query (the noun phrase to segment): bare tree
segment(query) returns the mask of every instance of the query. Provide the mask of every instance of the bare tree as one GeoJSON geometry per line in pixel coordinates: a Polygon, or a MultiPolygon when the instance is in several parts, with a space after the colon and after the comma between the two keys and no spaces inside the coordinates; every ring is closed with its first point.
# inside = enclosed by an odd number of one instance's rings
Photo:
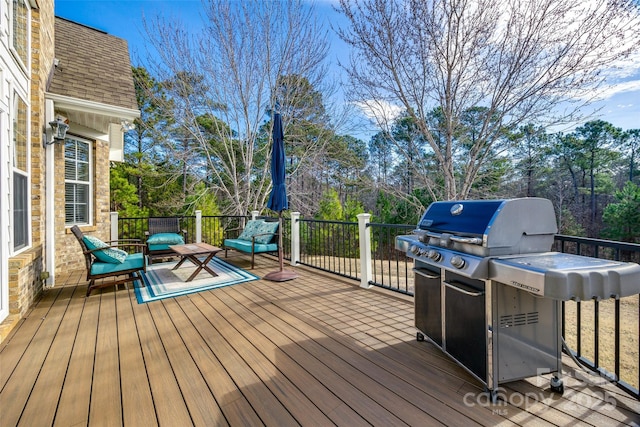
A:
{"type": "MultiPolygon", "coordinates": [[[[339,36],[352,47],[351,62],[344,66],[350,77],[350,98],[376,113],[376,121],[383,130],[388,130],[394,117],[383,114],[389,105],[406,112],[413,118],[437,159],[444,184],[439,196],[446,199],[467,198],[485,163],[508,148],[503,130],[515,130],[519,125],[531,122],[541,125],[581,120],[580,109],[594,99],[604,79],[604,71],[640,48],[640,26],[638,7],[633,0],[592,0],[579,2],[567,0],[340,0],[339,10],[349,20],[349,27],[338,30],[339,36]],[[472,144],[457,137],[464,127],[463,116],[468,111],[481,112],[472,144]],[[428,115],[436,110],[443,116],[437,130],[429,126],[428,115]]],[[[434,181],[425,175],[424,187],[433,188],[434,181]]]]}
{"type": "MultiPolygon", "coordinates": [[[[282,76],[304,76],[304,82],[321,89],[326,70],[323,64],[328,52],[327,33],[315,21],[314,7],[299,0],[268,1],[254,0],[235,2],[224,0],[204,1],[203,31],[195,33],[189,23],[176,22],[175,17],[157,17],[146,24],[146,31],[150,42],[157,52],[156,61],[151,57],[149,67],[158,80],[172,83],[166,87],[172,103],[167,109],[186,136],[199,147],[198,153],[202,163],[191,160],[191,169],[203,174],[210,189],[214,190],[227,205],[222,205],[223,213],[244,215],[249,211],[265,207],[271,184],[268,159],[271,146],[271,124],[268,114],[279,109],[287,126],[287,114],[295,100],[287,95],[295,92],[294,87],[284,91],[277,88],[282,82],[282,76]]],[[[289,79],[288,84],[297,80],[289,79]]]]}

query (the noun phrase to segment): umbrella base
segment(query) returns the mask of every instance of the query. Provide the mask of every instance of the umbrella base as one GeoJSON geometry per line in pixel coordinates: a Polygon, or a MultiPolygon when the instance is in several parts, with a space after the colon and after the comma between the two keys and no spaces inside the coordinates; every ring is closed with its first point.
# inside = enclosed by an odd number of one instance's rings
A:
{"type": "Polygon", "coordinates": [[[295,272],[286,270],[277,271],[271,272],[264,276],[263,279],[277,282],[281,282],[291,280],[296,278],[299,276],[295,272]]]}

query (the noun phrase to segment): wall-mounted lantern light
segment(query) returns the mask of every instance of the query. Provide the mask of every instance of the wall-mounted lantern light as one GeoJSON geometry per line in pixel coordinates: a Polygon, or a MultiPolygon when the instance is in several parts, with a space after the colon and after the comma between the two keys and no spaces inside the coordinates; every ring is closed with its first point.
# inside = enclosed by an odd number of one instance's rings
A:
{"type": "Polygon", "coordinates": [[[49,145],[63,141],[64,141],[68,128],[69,130],[69,124],[68,126],[60,116],[56,120],[49,122],[49,126],[51,127],[53,140],[51,141],[45,141],[45,145],[49,145]]]}

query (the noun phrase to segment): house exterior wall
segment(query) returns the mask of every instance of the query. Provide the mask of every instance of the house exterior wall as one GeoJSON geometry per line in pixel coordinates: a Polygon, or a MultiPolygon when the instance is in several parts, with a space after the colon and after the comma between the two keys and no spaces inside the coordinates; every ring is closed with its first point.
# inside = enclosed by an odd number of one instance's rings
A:
{"type": "MultiPolygon", "coordinates": [[[[108,177],[110,172],[109,151],[109,144],[105,141],[99,139],[92,141],[92,155],[94,163],[93,174],[93,186],[94,200],[92,226],[81,226],[83,233],[93,235],[104,241],[110,240],[110,190],[108,177]]],[[[71,271],[85,270],[85,262],[79,243],[65,223],[64,211],[65,203],[64,180],[57,180],[55,194],[56,216],[56,276],[60,276],[71,271]]],[[[56,159],[56,170],[64,171],[64,158],[56,159]]]]}
{"type": "MultiPolygon", "coordinates": [[[[0,342],[4,339],[37,298],[42,294],[43,282],[41,275],[43,269],[45,207],[44,202],[44,193],[45,151],[43,147],[44,113],[44,97],[47,79],[53,63],[54,53],[54,7],[53,0],[38,0],[38,2],[31,2],[30,37],[31,56],[30,61],[30,72],[25,75],[28,90],[29,116],[30,178],[30,210],[31,214],[30,229],[31,237],[29,246],[18,253],[12,253],[10,241],[2,248],[9,253],[7,265],[8,279],[8,316],[0,321],[0,342]]],[[[12,6],[12,1],[4,0],[1,11],[9,11],[12,6]]],[[[2,15],[3,25],[10,25],[9,15],[2,15]]],[[[2,197],[11,200],[11,189],[7,189],[7,194],[3,191],[2,197]]],[[[3,59],[11,58],[11,53],[3,53],[3,59]]],[[[14,108],[10,100],[7,107],[14,108]]],[[[2,218],[8,222],[10,218],[2,218]]]]}

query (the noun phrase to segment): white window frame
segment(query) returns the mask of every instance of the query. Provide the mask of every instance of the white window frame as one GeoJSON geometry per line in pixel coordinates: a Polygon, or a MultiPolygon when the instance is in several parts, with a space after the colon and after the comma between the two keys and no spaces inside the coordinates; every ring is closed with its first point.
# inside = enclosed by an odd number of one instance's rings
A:
{"type": "Polygon", "coordinates": [[[12,170],[10,187],[11,195],[11,219],[10,217],[11,228],[10,239],[11,243],[10,247],[13,254],[19,253],[32,247],[31,189],[32,185],[31,162],[30,123],[30,105],[18,91],[13,91],[13,107],[11,112],[10,125],[11,127],[10,132],[12,140],[11,147],[11,158],[12,170]],[[17,248],[15,240],[15,229],[17,224],[15,222],[15,201],[14,184],[16,175],[20,175],[26,179],[27,186],[26,191],[26,198],[23,202],[25,206],[26,223],[25,238],[25,244],[17,248]],[[25,171],[19,168],[15,165],[17,144],[14,139],[16,129],[15,124],[19,101],[23,102],[26,110],[25,131],[26,144],[25,151],[26,158],[25,171]]]}
{"type": "MultiPolygon", "coordinates": [[[[65,227],[70,227],[74,225],[82,225],[84,226],[93,224],[94,189],[93,171],[94,167],[93,148],[92,143],[85,139],[69,134],[65,140],[65,154],[64,158],[65,166],[65,202],[64,206],[65,210],[65,227]],[[75,200],[71,203],[74,209],[74,220],[70,221],[67,220],[68,199],[67,188],[68,184],[75,185],[87,185],[87,204],[86,221],[80,221],[76,220],[76,211],[75,207],[80,204],[75,200]],[[88,157],[86,162],[78,158],[77,154],[74,158],[68,157],[71,151],[67,149],[69,144],[86,144],[88,157]],[[77,179],[78,165],[86,163],[88,166],[88,180],[86,181],[77,179]],[[67,166],[68,162],[73,162],[74,166],[74,179],[67,178],[67,166]]],[[[77,153],[77,149],[73,151],[77,153]]]]}
{"type": "Polygon", "coordinates": [[[18,63],[25,73],[29,73],[30,69],[31,43],[31,6],[29,0],[9,0],[10,23],[9,28],[9,43],[10,49],[17,63],[18,63]],[[22,58],[22,55],[15,45],[14,41],[16,36],[15,32],[16,18],[15,14],[16,12],[16,4],[20,4],[23,5],[26,11],[25,22],[26,26],[25,31],[25,49],[24,54],[25,58],[22,58]]]}

